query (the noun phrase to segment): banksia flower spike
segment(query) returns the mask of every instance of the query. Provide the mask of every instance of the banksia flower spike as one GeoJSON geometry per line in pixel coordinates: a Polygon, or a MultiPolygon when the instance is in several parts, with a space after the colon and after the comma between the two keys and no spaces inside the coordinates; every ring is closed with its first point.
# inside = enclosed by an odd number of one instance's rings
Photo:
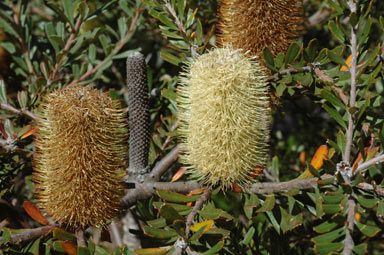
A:
{"type": "Polygon", "coordinates": [[[38,207],[54,220],[70,227],[103,226],[109,220],[116,215],[120,207],[120,199],[123,194],[122,180],[126,161],[127,150],[125,145],[127,136],[125,115],[123,111],[118,109],[119,103],[113,100],[106,94],[87,86],[74,85],[54,92],[46,96],[42,109],[42,118],[45,120],[40,123],[40,129],[36,144],[36,150],[34,181],[36,185],[36,192],[39,202],[38,207]]]}
{"type": "Polygon", "coordinates": [[[302,0],[220,0],[217,42],[219,47],[223,47],[229,43],[236,49],[241,49],[253,56],[261,56],[265,46],[269,48],[274,56],[281,52],[286,52],[290,45],[298,35],[303,22],[302,16],[302,0]]]}
{"type": "Polygon", "coordinates": [[[129,121],[130,136],[129,134],[130,144],[129,157],[130,171],[137,173],[143,170],[147,167],[148,161],[150,135],[149,126],[149,111],[148,86],[145,59],[141,53],[135,52],[127,58],[127,83],[128,97],[129,121]]]}
{"type": "Polygon", "coordinates": [[[241,186],[252,181],[252,173],[257,166],[264,165],[267,154],[267,145],[269,138],[270,115],[268,89],[265,75],[262,67],[251,58],[244,56],[240,50],[235,50],[228,47],[215,49],[190,62],[182,74],[178,91],[178,101],[180,125],[179,130],[182,142],[181,146],[183,153],[180,159],[188,165],[189,171],[192,175],[210,186],[219,184],[225,189],[231,187],[232,183],[236,183],[241,186]]]}

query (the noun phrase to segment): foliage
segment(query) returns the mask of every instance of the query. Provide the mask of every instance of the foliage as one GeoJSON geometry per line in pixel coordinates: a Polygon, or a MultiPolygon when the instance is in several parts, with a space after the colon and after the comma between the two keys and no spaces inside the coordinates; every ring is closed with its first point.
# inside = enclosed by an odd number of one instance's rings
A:
{"type": "MultiPolygon", "coordinates": [[[[207,194],[205,189],[193,190],[189,195],[159,189],[153,197],[137,201],[132,211],[142,228],[133,232],[141,239],[142,249],[132,250],[125,246],[115,247],[103,232],[101,239],[96,239],[101,230],[89,229],[85,247],[78,246],[75,234],[49,223],[51,233],[21,242],[12,242],[13,235],[41,226],[39,211],[23,209],[23,201],[35,202],[31,180],[34,144],[32,137],[36,131],[33,117],[39,113],[39,106],[47,93],[72,83],[90,84],[108,92],[112,98],[118,98],[126,108],[128,96],[125,86],[125,59],[132,51],[141,51],[147,58],[148,86],[150,90],[151,138],[149,161],[153,166],[176,146],[177,131],[176,83],[184,61],[204,53],[215,45],[216,1],[184,0],[159,1],[153,0],[134,1],[124,0],[103,1],[95,0],[27,1],[5,0],[0,3],[0,27],[7,33],[7,38],[1,38],[1,46],[11,54],[10,69],[12,74],[0,72],[1,131],[0,178],[0,221],[2,241],[0,251],[6,253],[65,254],[172,254],[187,235],[188,245],[187,252],[192,250],[206,254],[337,254],[351,246],[349,236],[353,241],[353,254],[382,254],[384,203],[382,164],[372,164],[360,171],[359,164],[382,155],[384,149],[383,68],[384,55],[382,47],[384,24],[384,2],[377,0],[358,0],[354,12],[352,0],[305,1],[304,14],[305,18],[322,17],[306,25],[299,40],[291,45],[286,53],[281,53],[274,57],[266,47],[262,61],[269,70],[269,79],[274,106],[270,150],[270,159],[261,182],[269,182],[247,192],[243,192],[235,187],[227,193],[215,188],[190,222],[188,218],[201,197],[207,194]],[[310,162],[317,149],[326,142],[329,148],[328,156],[320,167],[311,166],[310,162]],[[350,104],[352,84],[356,83],[356,104],[350,104]],[[353,52],[357,55],[357,65],[352,60],[353,52]],[[348,131],[348,126],[353,123],[353,132],[348,131]],[[356,34],[356,47],[351,45],[356,34]],[[356,65],[356,76],[351,76],[356,65]]],[[[169,181],[176,172],[181,182],[188,179],[179,163],[174,163],[161,181],[169,181]]]]}

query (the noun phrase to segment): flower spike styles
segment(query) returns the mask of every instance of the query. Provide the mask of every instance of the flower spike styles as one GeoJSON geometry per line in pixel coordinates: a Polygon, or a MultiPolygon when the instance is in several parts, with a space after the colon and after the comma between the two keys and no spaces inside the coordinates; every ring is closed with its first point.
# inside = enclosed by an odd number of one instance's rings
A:
{"type": "Polygon", "coordinates": [[[250,56],[261,56],[265,47],[268,47],[275,56],[281,52],[286,52],[293,41],[297,38],[298,34],[302,29],[303,20],[302,15],[302,0],[220,0],[218,29],[217,40],[219,47],[223,47],[229,43],[236,49],[241,49],[245,52],[249,52],[250,56]]]}
{"type": "Polygon", "coordinates": [[[269,137],[270,123],[270,111],[268,89],[265,75],[262,67],[252,58],[243,55],[240,51],[228,47],[224,48],[217,48],[188,63],[182,75],[178,89],[178,101],[180,125],[179,131],[181,138],[181,144],[182,152],[181,159],[188,167],[189,173],[209,186],[220,185],[225,189],[229,189],[234,182],[242,186],[253,181],[252,175],[255,168],[264,165],[266,160],[269,137]]]}
{"type": "Polygon", "coordinates": [[[46,96],[42,109],[42,118],[45,120],[40,123],[40,130],[36,140],[35,172],[33,176],[36,187],[35,192],[39,200],[38,207],[54,220],[71,228],[91,226],[103,226],[116,215],[121,205],[120,199],[123,194],[122,179],[126,162],[127,150],[126,146],[127,134],[125,113],[119,109],[119,102],[113,100],[106,94],[96,90],[89,86],[74,85],[54,92],[46,96]]]}

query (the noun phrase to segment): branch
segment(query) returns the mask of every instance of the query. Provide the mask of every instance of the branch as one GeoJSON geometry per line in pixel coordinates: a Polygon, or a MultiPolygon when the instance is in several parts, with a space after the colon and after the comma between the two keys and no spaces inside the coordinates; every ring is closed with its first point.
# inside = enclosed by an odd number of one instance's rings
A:
{"type": "Polygon", "coordinates": [[[190,230],[190,226],[191,226],[195,217],[198,212],[202,207],[204,202],[209,198],[212,192],[213,191],[209,188],[205,190],[201,196],[196,202],[192,210],[189,214],[186,221],[185,239],[188,239],[190,230]]]}
{"type": "Polygon", "coordinates": [[[119,229],[118,228],[115,221],[113,221],[109,226],[110,236],[112,243],[117,247],[121,246],[122,244],[122,242],[119,229]]]}
{"type": "Polygon", "coordinates": [[[167,182],[147,182],[140,184],[135,182],[135,189],[127,193],[127,194],[123,199],[124,204],[128,208],[135,204],[137,200],[144,199],[148,198],[155,194],[156,190],[164,190],[177,192],[182,193],[188,193],[193,190],[198,189],[202,187],[197,181],[189,181],[187,182],[177,182],[173,183],[167,182]]]}
{"type": "MultiPolygon", "coordinates": [[[[39,237],[46,234],[52,230],[58,227],[58,225],[53,225],[49,226],[45,226],[33,229],[30,229],[23,232],[12,235],[9,241],[9,243],[19,243],[25,241],[31,240],[39,237]]],[[[3,239],[3,237],[0,237],[0,243],[3,239]]]]}
{"type": "Polygon", "coordinates": [[[268,183],[255,183],[245,189],[245,192],[249,193],[253,193],[264,194],[274,192],[280,192],[287,191],[293,188],[304,189],[308,189],[317,187],[321,179],[329,178],[333,176],[327,175],[323,175],[320,179],[316,177],[317,178],[310,178],[302,180],[296,180],[284,182],[268,183]]]}
{"type": "Polygon", "coordinates": [[[165,4],[165,6],[168,10],[175,20],[175,22],[180,31],[181,32],[185,34],[183,35],[187,35],[187,33],[182,23],[179,19],[177,15],[176,16],[176,12],[169,2],[167,1],[165,4]]]}
{"type": "Polygon", "coordinates": [[[368,168],[374,165],[382,162],[383,160],[384,162],[384,153],[382,153],[372,159],[365,162],[359,165],[355,171],[354,174],[355,175],[368,168]]]}
{"type": "Polygon", "coordinates": [[[81,228],[79,228],[75,231],[75,235],[77,240],[77,246],[82,247],[86,247],[86,243],[85,241],[84,230],[81,228]]]}
{"type": "Polygon", "coordinates": [[[315,26],[319,24],[329,17],[331,13],[331,11],[327,8],[323,8],[322,10],[318,10],[318,11],[308,18],[308,24],[311,28],[311,26],[315,26]]]}
{"type": "Polygon", "coordinates": [[[348,206],[347,223],[347,227],[346,236],[344,242],[344,249],[343,253],[344,255],[348,255],[352,254],[352,250],[354,246],[352,235],[354,227],[355,211],[355,206],[356,204],[351,195],[350,198],[348,200],[348,206]]]}
{"type": "Polygon", "coordinates": [[[43,119],[37,116],[31,112],[27,110],[17,109],[10,105],[2,102],[0,104],[1,109],[14,113],[19,115],[23,115],[27,116],[32,119],[40,122],[44,121],[43,119]]]}
{"type": "Polygon", "coordinates": [[[128,40],[136,25],[138,19],[141,13],[141,9],[137,10],[136,14],[132,21],[129,29],[124,38],[120,40],[116,47],[113,50],[110,56],[107,57],[97,65],[95,67],[88,71],[84,74],[78,79],[72,81],[68,86],[70,86],[85,80],[87,78],[98,71],[109,59],[110,61],[111,56],[115,55],[118,53],[128,40]]]}
{"type": "Polygon", "coordinates": [[[78,32],[83,20],[83,16],[84,15],[80,14],[73,29],[67,42],[65,46],[64,47],[63,52],[60,59],[59,60],[55,65],[49,77],[50,81],[54,80],[56,76],[56,75],[60,68],[66,56],[66,54],[69,50],[71,46],[74,42],[76,40],[74,40],[77,33],[78,32]]]}
{"type": "Polygon", "coordinates": [[[373,191],[377,193],[378,195],[383,196],[384,196],[384,189],[379,187],[377,187],[367,183],[360,183],[356,185],[358,186],[357,187],[361,189],[369,191],[373,191]]]}
{"type": "Polygon", "coordinates": [[[312,69],[312,67],[310,66],[305,66],[299,69],[291,68],[290,68],[280,71],[272,75],[267,78],[267,81],[273,81],[275,79],[280,77],[280,76],[292,73],[306,72],[310,72],[312,69]]]}
{"type": "MultiPolygon", "coordinates": [[[[350,71],[351,77],[350,100],[349,104],[349,108],[356,106],[356,86],[357,64],[357,45],[356,30],[358,25],[351,28],[351,49],[352,57],[350,71]]],[[[348,110],[348,127],[346,136],[347,136],[346,146],[345,150],[345,154],[343,160],[345,163],[349,164],[350,158],[354,128],[354,119],[351,113],[348,110]]],[[[351,10],[351,13],[356,12],[356,4],[352,1],[348,1],[348,4],[351,10]]]]}
{"type": "Polygon", "coordinates": [[[180,147],[178,146],[176,146],[164,157],[158,162],[152,170],[151,174],[147,177],[147,181],[158,181],[163,173],[176,161],[180,152],[180,147]]]}

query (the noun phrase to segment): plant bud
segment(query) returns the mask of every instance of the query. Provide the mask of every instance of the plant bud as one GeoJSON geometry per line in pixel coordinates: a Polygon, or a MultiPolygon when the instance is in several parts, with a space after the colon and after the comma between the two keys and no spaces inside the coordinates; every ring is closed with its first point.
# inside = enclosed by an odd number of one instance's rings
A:
{"type": "Polygon", "coordinates": [[[127,152],[126,144],[127,136],[125,112],[119,106],[119,102],[113,100],[106,94],[96,90],[89,86],[74,85],[47,95],[42,105],[41,117],[45,120],[40,123],[40,130],[35,142],[37,150],[36,149],[34,180],[36,187],[35,193],[39,201],[38,207],[49,216],[60,224],[64,224],[70,227],[102,226],[117,214],[121,204],[120,199],[123,194],[122,178],[126,164],[127,152]]]}

